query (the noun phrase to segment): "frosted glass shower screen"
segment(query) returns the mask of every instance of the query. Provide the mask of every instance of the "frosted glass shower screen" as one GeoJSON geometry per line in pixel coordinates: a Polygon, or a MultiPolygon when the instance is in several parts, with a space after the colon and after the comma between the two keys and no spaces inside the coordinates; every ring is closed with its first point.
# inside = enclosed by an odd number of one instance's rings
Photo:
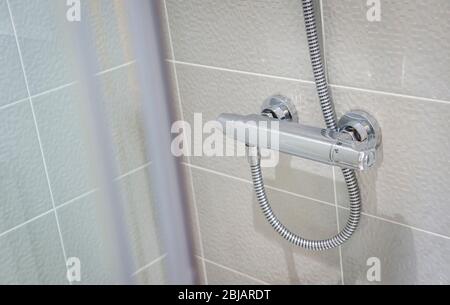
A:
{"type": "MultiPolygon", "coordinates": [[[[154,179],[159,164],[170,164],[177,170],[177,162],[169,156],[160,160],[151,156],[153,139],[149,133],[144,102],[153,103],[151,94],[159,88],[148,90],[146,80],[142,78],[142,67],[149,63],[146,57],[138,58],[138,54],[146,54],[145,46],[134,43],[129,16],[135,1],[100,0],[73,2],[47,0],[0,0],[1,32],[6,34],[0,42],[10,66],[9,73],[11,85],[22,90],[2,98],[0,109],[1,122],[0,151],[0,276],[0,284],[136,284],[188,283],[195,280],[195,267],[190,251],[183,252],[183,258],[170,251],[171,242],[182,240],[189,249],[190,233],[183,214],[181,225],[174,221],[168,226],[161,210],[165,203],[163,193],[154,196],[164,178],[154,179]],[[170,271],[169,265],[189,271],[185,279],[170,271]]],[[[150,6],[146,12],[150,26],[158,20],[150,6]]],[[[181,175],[172,183],[179,183],[179,191],[183,191],[181,175]]],[[[151,35],[151,27],[138,35],[151,35]]],[[[157,54],[162,46],[158,44],[151,52],[157,54]]],[[[170,96],[163,96],[165,103],[171,104],[170,96]]],[[[186,201],[185,193],[180,193],[180,201],[186,201]]],[[[157,69],[149,73],[166,73],[157,69]]],[[[166,113],[169,119],[174,113],[166,113]]]]}

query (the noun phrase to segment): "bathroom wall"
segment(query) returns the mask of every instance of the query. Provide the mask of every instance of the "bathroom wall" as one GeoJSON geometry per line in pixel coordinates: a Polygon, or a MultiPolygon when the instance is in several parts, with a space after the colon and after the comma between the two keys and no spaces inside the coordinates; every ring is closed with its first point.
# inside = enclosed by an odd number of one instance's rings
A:
{"type": "Polygon", "coordinates": [[[86,137],[85,118],[80,110],[83,96],[76,70],[77,63],[70,48],[70,28],[87,22],[93,31],[93,42],[98,53],[99,67],[96,76],[100,82],[113,140],[118,167],[117,188],[121,190],[126,204],[124,217],[128,228],[132,254],[136,260],[134,280],[139,283],[164,283],[163,261],[164,254],[160,247],[152,204],[149,178],[146,171],[151,165],[144,152],[142,126],[140,117],[139,92],[135,79],[136,62],[130,48],[130,41],[123,1],[111,0],[81,1],[81,23],[67,23],[65,0],[60,11],[54,0],[0,0],[0,222],[0,284],[67,284],[65,259],[76,257],[81,260],[81,281],[73,284],[115,283],[118,266],[111,265],[110,254],[103,229],[97,185],[93,177],[91,151],[86,137]]]}
{"type": "MultiPolygon", "coordinates": [[[[322,0],[325,55],[331,88],[339,116],[353,108],[366,109],[378,119],[383,129],[383,163],[375,170],[359,175],[363,199],[363,214],[360,228],[354,237],[341,248],[319,253],[298,249],[280,239],[262,217],[253,194],[246,158],[192,157],[186,163],[193,204],[193,230],[197,237],[196,254],[200,264],[203,283],[216,284],[375,284],[367,279],[368,259],[375,257],[381,261],[381,284],[450,283],[450,266],[447,261],[450,251],[449,193],[450,147],[447,131],[450,126],[450,60],[448,39],[450,4],[445,0],[434,0],[433,5],[419,1],[381,1],[381,22],[369,22],[366,17],[368,8],[364,0],[338,1],[322,0]]],[[[90,152],[79,104],[82,97],[75,69],[77,64],[67,43],[69,35],[64,12],[57,10],[53,0],[0,0],[0,230],[0,283],[67,284],[65,259],[78,256],[82,263],[82,283],[113,283],[115,266],[111,266],[102,228],[97,186],[93,180],[90,152]]],[[[164,28],[168,42],[167,57],[182,118],[192,123],[194,113],[202,113],[204,121],[213,119],[221,112],[256,113],[264,99],[273,94],[284,94],[294,99],[302,123],[324,126],[312,78],[300,0],[161,0],[163,16],[168,18],[164,28]]],[[[124,0],[83,1],[82,21],[91,24],[100,65],[97,76],[102,85],[119,168],[117,187],[123,191],[132,252],[136,261],[134,277],[138,283],[164,283],[164,251],[160,248],[147,171],[151,164],[144,154],[143,135],[135,76],[136,67],[125,22],[124,0]]],[[[275,212],[292,230],[310,238],[328,238],[344,226],[348,209],[346,190],[339,170],[288,156],[282,156],[278,167],[264,170],[269,195],[275,212]]]]}
{"type": "MultiPolygon", "coordinates": [[[[325,56],[331,89],[339,116],[351,109],[364,109],[377,118],[383,130],[383,161],[377,169],[359,175],[363,202],[363,213],[360,226],[354,237],[342,247],[324,252],[310,252],[290,245],[275,234],[258,209],[250,180],[250,173],[245,158],[193,157],[185,165],[191,173],[198,221],[200,246],[197,255],[205,268],[204,281],[211,284],[256,283],[285,284],[450,284],[450,265],[447,259],[450,255],[450,174],[450,141],[448,134],[450,123],[450,43],[448,36],[450,29],[450,2],[443,0],[426,1],[410,0],[393,1],[381,0],[381,21],[369,22],[367,16],[369,8],[364,0],[321,0],[325,56]],[[378,262],[381,268],[380,283],[368,277],[378,262]]],[[[192,122],[194,113],[202,113],[204,121],[214,119],[220,112],[257,113],[263,100],[273,94],[287,95],[295,101],[302,123],[324,126],[310,66],[300,0],[259,1],[251,0],[166,0],[171,47],[168,58],[176,73],[177,92],[185,120],[192,122]]],[[[340,170],[283,155],[277,168],[265,169],[265,179],[274,210],[291,230],[311,239],[328,238],[344,226],[348,211],[348,199],[340,170]]]]}

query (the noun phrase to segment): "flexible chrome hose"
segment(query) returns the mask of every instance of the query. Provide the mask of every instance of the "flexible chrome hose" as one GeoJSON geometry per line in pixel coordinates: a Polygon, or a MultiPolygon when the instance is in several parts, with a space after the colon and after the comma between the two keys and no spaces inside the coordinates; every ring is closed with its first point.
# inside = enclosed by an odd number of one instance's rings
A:
{"type": "MultiPolygon", "coordinates": [[[[264,215],[273,228],[284,238],[295,245],[311,250],[317,251],[330,249],[341,245],[351,237],[357,228],[359,223],[361,211],[361,201],[359,188],[357,179],[354,171],[349,169],[342,169],[342,171],[348,191],[350,202],[350,214],[347,222],[343,230],[333,237],[323,240],[308,240],[288,230],[275,215],[270,205],[265,189],[260,163],[259,148],[253,147],[249,149],[249,160],[254,187],[257,199],[264,215]]],[[[314,76],[318,94],[326,126],[330,129],[335,130],[337,129],[336,115],[329,91],[328,83],[326,78],[321,49],[317,32],[317,27],[314,12],[313,0],[302,0],[303,10],[308,43],[314,76]]]]}

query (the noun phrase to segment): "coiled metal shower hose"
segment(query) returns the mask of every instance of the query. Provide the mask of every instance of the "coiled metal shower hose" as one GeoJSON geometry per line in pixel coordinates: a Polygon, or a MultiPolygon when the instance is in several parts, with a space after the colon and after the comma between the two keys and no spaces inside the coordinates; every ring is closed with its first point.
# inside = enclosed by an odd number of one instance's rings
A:
{"type": "MultiPolygon", "coordinates": [[[[249,160],[254,187],[257,199],[264,215],[273,228],[284,238],[295,245],[311,250],[317,251],[330,249],[341,245],[351,237],[357,228],[359,223],[361,211],[361,201],[359,188],[357,179],[354,171],[349,169],[341,169],[347,186],[350,202],[350,214],[347,222],[345,228],[335,236],[324,240],[309,240],[289,231],[280,221],[273,212],[266,193],[260,163],[260,158],[259,149],[255,147],[249,147],[249,160]]],[[[322,59],[314,11],[313,0],[302,0],[302,3],[309,49],[317,91],[319,97],[324,118],[327,128],[334,130],[337,129],[336,115],[333,103],[331,99],[322,59]]]]}

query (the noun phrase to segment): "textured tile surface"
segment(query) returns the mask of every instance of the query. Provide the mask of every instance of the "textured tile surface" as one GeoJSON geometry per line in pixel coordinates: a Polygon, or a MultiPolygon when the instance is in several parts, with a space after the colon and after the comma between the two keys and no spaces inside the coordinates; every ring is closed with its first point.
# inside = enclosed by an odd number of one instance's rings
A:
{"type": "Polygon", "coordinates": [[[27,93],[18,51],[9,13],[6,0],[0,0],[0,51],[2,55],[0,58],[0,66],[2,67],[0,70],[0,107],[7,104],[21,99],[27,97],[27,93]]]}
{"type": "MultiPolygon", "coordinates": [[[[296,284],[336,284],[340,282],[339,254],[337,250],[319,253],[314,253],[292,246],[278,236],[264,218],[256,203],[251,184],[216,175],[194,170],[194,182],[199,209],[201,229],[206,258],[225,266],[273,284],[291,283],[296,284]]],[[[313,238],[326,238],[336,233],[336,216],[334,207],[316,203],[300,198],[269,190],[268,194],[272,201],[273,208],[283,222],[294,232],[299,232],[306,237],[313,238]]]]}
{"type": "MultiPolygon", "coordinates": [[[[450,220],[447,216],[450,211],[449,203],[450,187],[450,155],[446,152],[450,151],[450,142],[447,131],[450,127],[450,104],[432,103],[418,100],[401,98],[387,95],[371,94],[363,92],[334,89],[333,93],[337,109],[340,113],[357,108],[365,110],[373,115],[380,123],[383,135],[383,162],[378,169],[360,174],[361,187],[363,196],[363,211],[395,220],[400,217],[404,223],[424,229],[450,236],[450,220]]],[[[340,204],[347,205],[347,194],[345,186],[340,182],[338,190],[338,196],[340,204]]],[[[340,173],[337,178],[343,178],[340,173]]]]}
{"type": "Polygon", "coordinates": [[[93,178],[92,152],[89,148],[86,136],[89,132],[86,128],[86,117],[82,115],[81,104],[80,86],[72,86],[33,99],[34,105],[42,143],[47,163],[52,189],[56,204],[59,205],[85,193],[95,188],[96,184],[93,178]]]}
{"type": "MultiPolygon", "coordinates": [[[[383,221],[363,216],[360,228],[348,243],[342,249],[343,254],[344,278],[345,284],[373,284],[378,282],[368,282],[367,273],[373,263],[368,266],[367,259],[374,257],[380,259],[381,284],[450,284],[450,267],[447,260],[450,253],[450,240],[441,238],[383,221]]],[[[341,223],[344,224],[346,214],[342,212],[341,223]]],[[[402,220],[399,215],[398,221],[402,220]]]]}
{"type": "Polygon", "coordinates": [[[432,98],[450,100],[450,92],[449,88],[450,78],[450,54],[448,50],[450,46],[450,42],[448,34],[450,30],[450,22],[448,17],[450,13],[450,2],[446,0],[426,1],[415,0],[381,1],[381,21],[372,23],[367,20],[366,15],[369,8],[364,1],[347,0],[343,1],[324,0],[324,18],[328,69],[331,82],[336,84],[360,87],[432,98]]]}
{"type": "Polygon", "coordinates": [[[100,215],[99,198],[96,193],[73,202],[68,205],[58,209],[59,218],[62,236],[65,242],[65,248],[68,257],[75,257],[81,260],[81,282],[75,284],[114,284],[118,283],[120,269],[114,263],[107,238],[111,238],[111,236],[104,233],[103,227],[105,224],[100,215]]]}
{"type": "Polygon", "coordinates": [[[66,268],[62,251],[54,214],[51,213],[0,238],[0,284],[67,284],[66,275],[66,268]]]}
{"type": "MultiPolygon", "coordinates": [[[[32,0],[28,1],[12,0],[10,2],[22,52],[31,92],[34,94],[66,84],[77,78],[77,64],[73,53],[71,27],[76,26],[66,20],[66,10],[68,6],[55,4],[53,0],[32,0]]],[[[105,0],[82,2],[81,17],[81,22],[87,22],[92,32],[92,43],[97,50],[99,61],[99,71],[119,65],[131,59],[130,50],[127,50],[128,32],[123,24],[125,20],[124,10],[116,10],[124,5],[122,0],[109,1],[105,0]]]]}
{"type": "Polygon", "coordinates": [[[211,263],[206,261],[206,267],[208,279],[208,284],[211,285],[260,285],[263,283],[243,274],[232,271],[229,269],[221,267],[216,264],[211,263]]]}
{"type": "Polygon", "coordinates": [[[0,195],[0,233],[49,210],[52,206],[44,168],[30,105],[27,101],[10,108],[0,110],[0,188],[2,191],[0,195]]]}
{"type": "Polygon", "coordinates": [[[176,60],[191,62],[247,71],[286,76],[304,79],[312,79],[312,75],[303,21],[301,2],[293,0],[273,1],[254,1],[216,0],[212,1],[192,0],[188,1],[166,0],[168,9],[176,60]]]}
{"type": "MultiPolygon", "coordinates": [[[[111,243],[107,241],[112,237],[110,231],[105,230],[109,228],[106,223],[110,214],[106,211],[97,194],[93,194],[71,203],[59,209],[61,228],[65,242],[67,255],[79,257],[83,264],[83,275],[82,284],[101,284],[116,283],[120,269],[113,265],[114,258],[111,254],[111,243]]],[[[140,171],[122,179],[118,184],[122,193],[125,207],[124,211],[130,249],[130,254],[134,256],[136,270],[144,266],[161,255],[160,246],[158,236],[158,231],[150,198],[149,183],[145,171],[140,171]]]]}
{"type": "MultiPolygon", "coordinates": [[[[269,96],[280,93],[289,96],[295,103],[299,112],[300,119],[303,123],[318,126],[323,126],[319,104],[317,100],[312,85],[295,82],[265,78],[207,69],[198,68],[182,65],[176,65],[180,84],[181,97],[185,120],[193,124],[194,113],[202,113],[203,124],[210,120],[215,120],[221,112],[249,114],[259,113],[263,101],[269,96]]],[[[286,155],[280,155],[280,162],[276,168],[268,168],[264,170],[266,182],[269,185],[325,201],[334,202],[332,174],[330,167],[286,155]]],[[[250,176],[248,164],[245,157],[205,157],[191,157],[193,164],[211,169],[249,180],[250,176]]],[[[210,134],[204,133],[204,141],[210,134]]]]}
{"type": "MultiPolygon", "coordinates": [[[[95,188],[96,184],[93,178],[93,170],[94,152],[90,146],[87,136],[91,131],[87,129],[89,118],[83,110],[84,104],[82,100],[83,96],[79,85],[74,85],[33,99],[35,106],[37,119],[40,130],[43,147],[47,160],[50,178],[55,198],[56,204],[61,204],[95,188]]],[[[103,101],[118,164],[119,174],[124,174],[146,163],[147,159],[144,152],[143,135],[138,97],[138,91],[135,84],[135,70],[133,66],[128,66],[99,76],[99,80],[105,93],[103,101]]]]}

